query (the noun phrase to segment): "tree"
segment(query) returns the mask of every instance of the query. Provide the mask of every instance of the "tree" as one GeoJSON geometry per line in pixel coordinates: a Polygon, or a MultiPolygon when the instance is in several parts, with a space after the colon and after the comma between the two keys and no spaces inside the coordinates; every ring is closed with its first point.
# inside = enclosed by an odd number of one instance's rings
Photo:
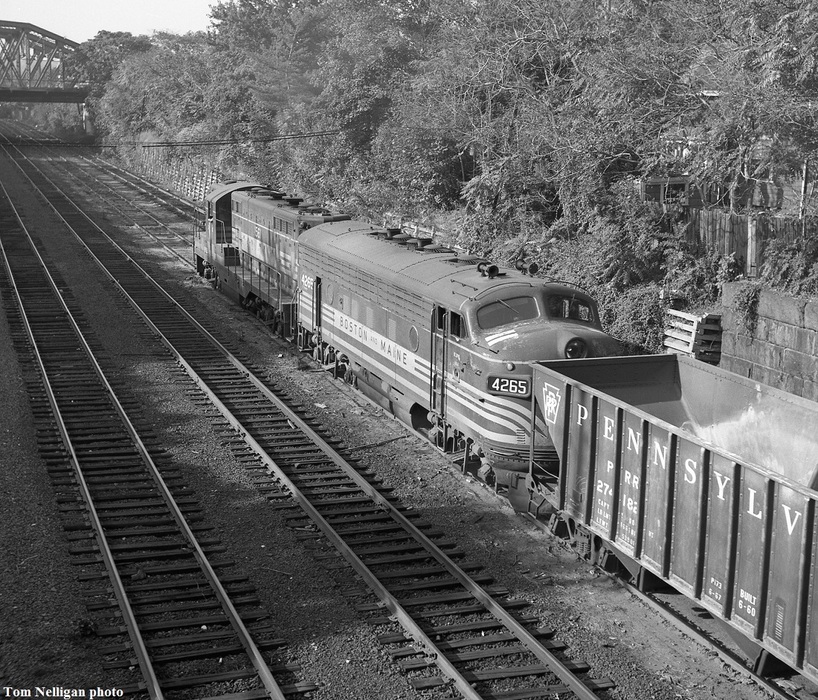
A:
{"type": "Polygon", "coordinates": [[[756,181],[764,179],[791,178],[800,175],[805,159],[813,158],[818,144],[818,128],[814,106],[818,97],[818,69],[814,52],[818,41],[818,8],[812,3],[785,1],[773,3],[754,0],[732,0],[717,7],[705,3],[697,6],[697,20],[703,40],[699,55],[698,71],[690,78],[699,88],[702,106],[679,133],[693,146],[680,165],[702,183],[726,183],[732,192],[731,207],[736,208],[750,205],[748,198],[756,181]]]}
{"type": "Polygon", "coordinates": [[[277,113],[286,115],[289,110],[299,104],[309,103],[320,91],[310,84],[310,74],[317,69],[323,46],[330,35],[322,2],[315,0],[302,0],[298,2],[279,0],[232,0],[218,3],[211,10],[214,29],[213,39],[223,59],[243,68],[251,78],[249,86],[258,101],[277,113]]]}
{"type": "Polygon", "coordinates": [[[89,85],[91,99],[95,101],[101,97],[109,80],[125,59],[133,55],[149,51],[152,47],[151,39],[143,35],[135,36],[128,32],[111,32],[102,30],[95,37],[81,44],[72,60],[75,64],[73,68],[77,73],[79,80],[89,85]]]}

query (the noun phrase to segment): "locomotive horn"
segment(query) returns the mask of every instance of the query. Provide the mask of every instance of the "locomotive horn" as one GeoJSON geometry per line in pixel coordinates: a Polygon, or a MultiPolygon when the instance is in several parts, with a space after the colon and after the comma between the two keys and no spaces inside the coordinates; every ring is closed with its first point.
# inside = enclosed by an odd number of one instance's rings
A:
{"type": "Polygon", "coordinates": [[[498,266],[485,261],[478,263],[477,268],[482,276],[488,276],[491,280],[499,274],[499,270],[498,266]]]}
{"type": "Polygon", "coordinates": [[[534,275],[539,269],[539,265],[535,262],[529,263],[521,257],[515,263],[515,268],[524,274],[534,275]]]}

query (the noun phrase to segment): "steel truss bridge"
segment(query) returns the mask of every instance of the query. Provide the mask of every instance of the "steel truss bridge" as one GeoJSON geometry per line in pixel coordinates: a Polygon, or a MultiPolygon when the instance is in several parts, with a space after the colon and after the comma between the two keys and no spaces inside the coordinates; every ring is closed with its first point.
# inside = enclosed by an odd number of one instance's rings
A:
{"type": "Polygon", "coordinates": [[[88,95],[87,87],[79,84],[73,73],[70,60],[79,44],[31,24],[0,21],[0,102],[38,102],[83,103],[88,95]]]}

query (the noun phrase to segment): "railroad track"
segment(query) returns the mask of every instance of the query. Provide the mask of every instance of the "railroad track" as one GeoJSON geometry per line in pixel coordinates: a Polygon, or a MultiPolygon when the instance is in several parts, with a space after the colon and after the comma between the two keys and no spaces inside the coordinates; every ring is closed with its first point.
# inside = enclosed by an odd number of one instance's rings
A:
{"type": "MultiPolygon", "coordinates": [[[[189,200],[136,174],[122,168],[98,156],[89,156],[84,152],[88,149],[82,146],[78,149],[73,147],[68,152],[72,154],[71,163],[82,168],[89,167],[95,172],[100,171],[106,174],[110,182],[125,183],[134,191],[141,193],[152,203],[173,211],[187,221],[193,220],[198,210],[196,203],[189,200]]],[[[66,152],[66,144],[43,131],[12,120],[0,118],[0,127],[6,134],[10,131],[19,138],[28,140],[29,144],[44,148],[63,149],[62,153],[66,152]]]]}
{"type": "Polygon", "coordinates": [[[361,601],[358,607],[377,624],[400,624],[400,629],[381,635],[391,654],[410,675],[413,686],[419,690],[452,685],[463,697],[512,700],[561,693],[561,697],[597,698],[613,685],[606,679],[593,679],[587,666],[568,657],[564,646],[524,614],[525,601],[514,600],[479,573],[479,567],[457,562],[462,556],[455,546],[403,508],[372,476],[334,449],[333,442],[300,407],[289,406],[262,371],[243,362],[157,284],[32,163],[18,154],[14,160],[74,232],[220,413],[232,430],[224,437],[252,455],[249,465],[270,499],[290,508],[289,498],[299,507],[290,519],[306,539],[320,538],[333,546],[332,558],[353,569],[375,597],[375,602],[361,601]]]}
{"type": "Polygon", "coordinates": [[[194,223],[199,212],[196,205],[138,176],[97,157],[90,157],[77,153],[77,148],[63,148],[58,140],[47,138],[36,130],[5,120],[0,120],[0,125],[4,131],[19,131],[27,139],[44,138],[38,150],[38,158],[44,160],[60,174],[61,181],[69,185],[72,196],[106,213],[113,209],[122,217],[122,225],[131,227],[168,251],[168,253],[187,266],[193,267],[191,252],[194,223]]]}
{"type": "Polygon", "coordinates": [[[94,356],[93,343],[59,290],[67,285],[49,274],[3,188],[0,192],[0,249],[3,261],[0,284],[7,313],[16,327],[18,346],[25,344],[35,367],[28,380],[40,390],[32,395],[32,407],[40,422],[39,444],[54,482],[76,564],[82,568],[81,578],[93,586],[88,590],[89,632],[110,640],[106,648],[108,670],[137,668],[142,678],[121,689],[126,692],[145,692],[151,698],[173,697],[177,693],[194,693],[196,697],[229,697],[240,689],[246,698],[282,698],[315,688],[295,681],[296,666],[272,662],[269,652],[282,646],[245,577],[231,569],[231,562],[220,555],[222,548],[201,523],[196,524],[196,500],[127,410],[129,402],[119,396],[94,356]]]}

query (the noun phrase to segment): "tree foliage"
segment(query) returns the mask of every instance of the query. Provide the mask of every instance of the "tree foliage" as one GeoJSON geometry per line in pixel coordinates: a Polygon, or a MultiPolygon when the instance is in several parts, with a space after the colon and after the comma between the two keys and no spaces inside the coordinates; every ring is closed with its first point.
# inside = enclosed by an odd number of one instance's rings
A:
{"type": "Polygon", "coordinates": [[[128,32],[111,32],[102,30],[94,38],[81,44],[73,60],[79,81],[89,84],[92,101],[102,96],[108,82],[122,62],[132,55],[143,53],[149,50],[152,46],[150,38],[146,36],[134,36],[128,32]]]}
{"type": "Polygon", "coordinates": [[[655,348],[656,333],[625,322],[627,314],[644,314],[660,305],[657,290],[670,289],[689,297],[712,299],[714,284],[735,274],[735,263],[691,248],[673,215],[646,207],[633,196],[636,179],[685,173],[703,188],[720,184],[734,210],[747,205],[746,193],[756,181],[790,178],[818,155],[818,5],[795,0],[567,0],[220,0],[211,8],[212,31],[180,37],[160,33],[150,38],[103,32],[82,47],[82,67],[92,84],[100,122],[109,138],[131,139],[146,132],[171,140],[186,137],[237,139],[225,152],[246,173],[318,196],[355,212],[394,210],[423,215],[444,210],[455,223],[454,242],[503,261],[533,250],[549,273],[589,286],[603,300],[608,318],[636,344],[655,348]],[[261,144],[259,139],[321,131],[324,136],[261,144]]]}

